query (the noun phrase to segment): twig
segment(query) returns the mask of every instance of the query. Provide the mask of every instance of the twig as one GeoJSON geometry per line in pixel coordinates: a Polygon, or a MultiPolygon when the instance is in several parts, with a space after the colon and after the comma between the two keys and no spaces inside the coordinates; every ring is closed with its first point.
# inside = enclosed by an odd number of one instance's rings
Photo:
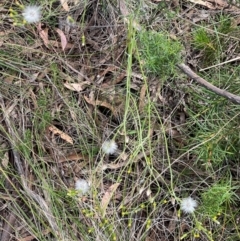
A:
{"type": "Polygon", "coordinates": [[[238,104],[240,104],[240,96],[235,95],[225,90],[223,90],[211,84],[207,81],[199,76],[194,72],[186,65],[183,63],[177,65],[185,74],[198,83],[209,90],[215,93],[228,99],[232,102],[238,104]]]}
{"type": "Polygon", "coordinates": [[[240,56],[237,57],[232,59],[224,62],[222,62],[218,64],[210,66],[206,68],[198,70],[201,71],[199,72],[204,71],[210,69],[214,67],[217,67],[225,64],[239,60],[240,60],[240,56]]]}

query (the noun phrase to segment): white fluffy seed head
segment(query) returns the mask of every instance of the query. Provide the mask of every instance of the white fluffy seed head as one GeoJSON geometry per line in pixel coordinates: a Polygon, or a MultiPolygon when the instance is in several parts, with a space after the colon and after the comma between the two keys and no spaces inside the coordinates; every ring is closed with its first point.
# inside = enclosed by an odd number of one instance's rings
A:
{"type": "Polygon", "coordinates": [[[111,141],[105,141],[102,145],[102,149],[105,154],[114,154],[116,151],[118,147],[115,141],[113,140],[109,140],[111,141]]]}
{"type": "Polygon", "coordinates": [[[182,199],[181,204],[181,210],[186,213],[193,213],[198,205],[197,202],[197,201],[190,197],[189,197],[182,199]]]}
{"type": "Polygon", "coordinates": [[[90,186],[86,180],[82,179],[77,179],[79,180],[76,180],[75,186],[75,190],[79,192],[81,194],[85,194],[89,191],[90,187],[90,186]]]}
{"type": "Polygon", "coordinates": [[[151,190],[148,188],[146,192],[146,195],[149,196],[151,195],[151,190]]]}
{"type": "Polygon", "coordinates": [[[41,17],[41,7],[39,6],[34,5],[30,6],[26,6],[23,11],[22,14],[24,18],[24,20],[28,23],[35,23],[40,21],[41,17]]]}

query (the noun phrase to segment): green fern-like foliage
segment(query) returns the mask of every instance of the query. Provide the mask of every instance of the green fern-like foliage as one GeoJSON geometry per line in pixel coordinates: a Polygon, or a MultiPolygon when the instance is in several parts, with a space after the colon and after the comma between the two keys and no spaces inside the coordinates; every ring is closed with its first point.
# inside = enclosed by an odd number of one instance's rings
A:
{"type": "Polygon", "coordinates": [[[160,32],[150,31],[141,31],[137,36],[137,40],[139,53],[141,62],[145,71],[149,74],[160,76],[163,78],[167,78],[175,73],[176,69],[175,65],[181,61],[181,56],[180,52],[182,49],[182,45],[177,41],[171,39],[168,34],[160,32]]]}
{"type": "Polygon", "coordinates": [[[222,212],[224,207],[224,204],[233,202],[235,197],[234,193],[234,189],[237,187],[232,187],[229,181],[225,182],[223,182],[215,184],[203,193],[202,194],[202,212],[213,217],[222,212]]]}

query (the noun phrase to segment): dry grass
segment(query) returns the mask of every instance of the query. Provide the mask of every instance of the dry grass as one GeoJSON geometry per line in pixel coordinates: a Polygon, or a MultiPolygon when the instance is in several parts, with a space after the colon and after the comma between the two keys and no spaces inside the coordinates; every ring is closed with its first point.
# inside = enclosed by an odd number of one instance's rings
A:
{"type": "MultiPolygon", "coordinates": [[[[13,2],[1,3],[0,10],[3,19],[0,25],[0,72],[1,76],[0,97],[1,104],[0,141],[1,172],[0,177],[0,236],[2,241],[27,240],[143,240],[147,241],[162,240],[239,240],[238,214],[239,210],[239,189],[238,126],[239,107],[232,104],[193,84],[173,66],[181,59],[196,69],[206,65],[206,49],[196,47],[196,28],[201,28],[202,21],[211,30],[212,25],[207,25],[209,20],[218,21],[216,16],[211,17],[209,9],[205,9],[207,17],[201,11],[201,6],[193,6],[187,1],[151,1],[83,1],[69,4],[70,12],[66,12],[57,1],[41,1],[43,12],[42,24],[14,26],[14,19],[9,16],[9,8],[20,13],[21,9],[13,2]],[[199,206],[194,214],[185,214],[180,211],[181,199],[190,196],[197,200],[199,206]],[[79,196],[74,189],[75,181],[79,178],[87,180],[92,188],[88,194],[79,196]],[[101,148],[104,141],[113,138],[119,147],[114,155],[105,155],[101,148]],[[155,31],[160,32],[160,42],[165,41],[156,51],[148,38],[140,39],[145,30],[157,42],[155,31]],[[62,50],[61,37],[57,29],[61,30],[68,43],[62,50]],[[193,24],[188,19],[195,16],[203,18],[193,24]],[[67,16],[71,16],[72,24],[66,24],[67,16]],[[168,53],[169,43],[175,51],[168,53]]],[[[232,62],[231,68],[216,69],[203,73],[221,87],[227,82],[233,91],[238,89],[238,66],[232,62]]],[[[218,52],[208,56],[207,61],[221,61],[225,58],[219,52],[226,56],[229,51],[233,53],[238,30],[230,31],[231,46],[226,44],[228,38],[218,38],[221,29],[211,32],[210,42],[218,39],[215,48],[218,52]]],[[[232,16],[223,12],[222,26],[232,16]]]]}

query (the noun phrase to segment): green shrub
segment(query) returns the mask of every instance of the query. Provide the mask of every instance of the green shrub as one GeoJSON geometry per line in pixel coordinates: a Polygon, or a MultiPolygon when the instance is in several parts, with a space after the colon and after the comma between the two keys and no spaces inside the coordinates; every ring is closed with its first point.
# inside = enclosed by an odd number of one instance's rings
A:
{"type": "Polygon", "coordinates": [[[137,40],[140,57],[140,60],[143,65],[144,71],[149,74],[152,74],[167,78],[175,73],[175,65],[181,61],[180,52],[183,46],[177,41],[172,40],[168,35],[164,33],[160,33],[153,31],[141,31],[137,36],[137,40]]]}

